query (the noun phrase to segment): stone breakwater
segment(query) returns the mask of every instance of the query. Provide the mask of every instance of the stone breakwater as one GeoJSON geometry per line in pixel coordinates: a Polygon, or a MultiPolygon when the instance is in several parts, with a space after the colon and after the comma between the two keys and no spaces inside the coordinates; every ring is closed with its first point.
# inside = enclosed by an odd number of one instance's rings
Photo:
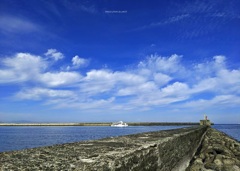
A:
{"type": "Polygon", "coordinates": [[[108,171],[126,171],[131,170],[139,171],[148,170],[152,171],[156,170],[161,171],[179,171],[184,170],[188,167],[189,163],[197,150],[208,127],[202,126],[192,127],[172,130],[153,132],[144,133],[125,136],[109,138],[98,140],[73,143],[43,147],[18,151],[0,153],[0,170],[4,171],[15,170],[59,170],[108,171]]]}
{"type": "Polygon", "coordinates": [[[240,143],[223,133],[211,128],[210,127],[207,131],[202,143],[198,150],[198,151],[191,162],[191,164],[187,170],[188,171],[240,171],[240,143]]]}

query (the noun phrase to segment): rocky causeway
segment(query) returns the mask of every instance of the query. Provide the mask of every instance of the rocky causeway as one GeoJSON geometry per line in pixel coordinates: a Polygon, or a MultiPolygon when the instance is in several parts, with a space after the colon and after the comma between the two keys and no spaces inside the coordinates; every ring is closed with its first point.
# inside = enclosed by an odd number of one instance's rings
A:
{"type": "Polygon", "coordinates": [[[240,171],[240,143],[223,133],[216,130],[210,127],[207,131],[202,143],[201,144],[198,150],[198,151],[191,162],[191,164],[187,171],[240,171]]]}

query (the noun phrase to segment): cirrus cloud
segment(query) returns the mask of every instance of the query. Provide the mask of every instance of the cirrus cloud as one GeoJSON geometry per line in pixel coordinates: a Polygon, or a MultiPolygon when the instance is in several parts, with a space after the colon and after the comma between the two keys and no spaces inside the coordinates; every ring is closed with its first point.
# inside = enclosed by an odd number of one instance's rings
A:
{"type": "Polygon", "coordinates": [[[34,32],[39,31],[39,26],[30,21],[23,18],[20,18],[7,15],[1,15],[0,18],[0,32],[2,32],[6,34],[21,33],[30,33],[34,32]]]}

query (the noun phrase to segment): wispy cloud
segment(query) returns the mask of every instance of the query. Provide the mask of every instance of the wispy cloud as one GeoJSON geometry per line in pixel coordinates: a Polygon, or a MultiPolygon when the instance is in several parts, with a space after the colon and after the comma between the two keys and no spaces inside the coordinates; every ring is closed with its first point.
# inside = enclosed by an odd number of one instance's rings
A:
{"type": "Polygon", "coordinates": [[[79,11],[79,10],[90,14],[94,14],[98,13],[98,10],[95,4],[88,1],[62,1],[62,5],[66,8],[70,10],[79,11]]]}
{"type": "Polygon", "coordinates": [[[26,19],[10,16],[3,15],[1,16],[0,17],[0,31],[4,33],[30,33],[34,32],[39,31],[39,26],[32,22],[26,19]]]}
{"type": "Polygon", "coordinates": [[[181,14],[183,15],[179,15],[167,18],[168,19],[158,22],[153,22],[147,25],[141,26],[132,30],[132,31],[136,31],[141,30],[149,29],[162,26],[170,24],[176,23],[189,17],[191,16],[188,14],[181,14]]]}
{"type": "Polygon", "coordinates": [[[226,1],[222,1],[217,3],[212,1],[208,1],[192,0],[194,1],[176,2],[172,4],[174,4],[170,10],[171,12],[165,14],[159,17],[158,21],[156,16],[153,22],[140,26],[129,31],[140,31],[163,27],[170,26],[174,24],[178,29],[174,32],[179,39],[191,39],[210,34],[222,29],[224,27],[230,22],[239,20],[239,10],[235,7],[236,3],[229,3],[226,1]],[[219,8],[220,5],[224,8],[219,8]]]}
{"type": "Polygon", "coordinates": [[[180,14],[184,13],[188,13],[191,16],[189,21],[181,31],[181,35],[178,37],[190,39],[210,34],[219,30],[233,20],[237,20],[239,15],[239,11],[236,7],[237,3],[233,1],[230,3],[227,1],[223,1],[219,2],[207,1],[196,0],[192,1],[187,1],[184,3],[175,4],[177,9],[176,12],[180,14]],[[218,7],[222,6],[222,8],[218,7]]]}

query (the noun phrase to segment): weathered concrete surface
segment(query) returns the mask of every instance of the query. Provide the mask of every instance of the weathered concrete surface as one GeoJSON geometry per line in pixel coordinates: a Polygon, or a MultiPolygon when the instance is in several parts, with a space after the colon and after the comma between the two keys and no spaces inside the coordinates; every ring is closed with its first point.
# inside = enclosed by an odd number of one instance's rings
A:
{"type": "Polygon", "coordinates": [[[19,151],[0,153],[0,169],[4,171],[11,170],[88,170],[106,171],[110,170],[121,171],[135,170],[136,171],[149,170],[153,171],[158,170],[168,171],[173,170],[185,170],[198,147],[202,137],[208,127],[197,126],[195,127],[185,128],[173,130],[154,132],[138,134],[126,136],[110,138],[99,140],[57,145],[19,151]]]}
{"type": "Polygon", "coordinates": [[[240,171],[240,143],[237,141],[231,138],[225,134],[216,130],[210,127],[207,131],[203,141],[198,151],[191,162],[191,164],[187,170],[190,171],[210,171],[214,170],[215,171],[240,171]]]}

